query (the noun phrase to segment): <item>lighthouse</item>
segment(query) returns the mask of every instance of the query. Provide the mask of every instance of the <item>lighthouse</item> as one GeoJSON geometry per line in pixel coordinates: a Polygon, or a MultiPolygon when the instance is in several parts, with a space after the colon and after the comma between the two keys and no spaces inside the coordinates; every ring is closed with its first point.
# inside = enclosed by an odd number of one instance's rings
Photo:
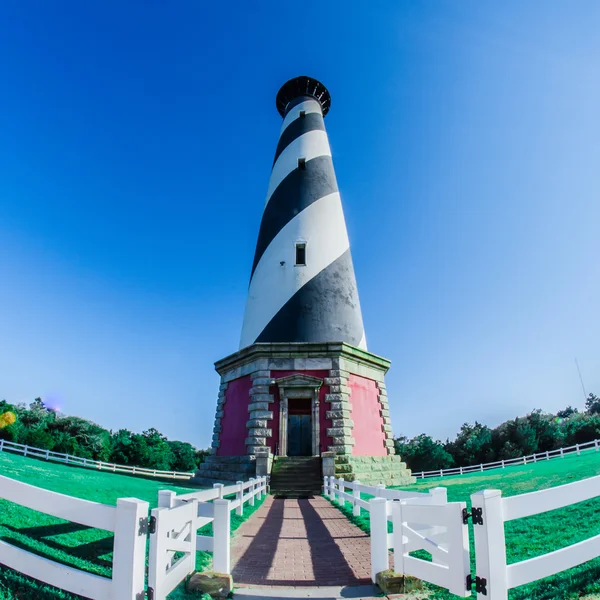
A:
{"type": "Polygon", "coordinates": [[[413,480],[405,464],[395,455],[385,377],[391,362],[368,351],[357,285],[342,204],[325,125],[331,102],[330,92],[316,79],[303,76],[288,80],[276,94],[276,106],[282,120],[253,257],[239,349],[214,365],[221,378],[213,433],[212,454],[196,473],[196,482],[233,481],[255,475],[272,474],[272,484],[287,489],[299,485],[306,491],[317,490],[322,475],[343,473],[346,479],[389,484],[403,484],[413,480]]]}
{"type": "Polygon", "coordinates": [[[240,345],[241,349],[255,343],[270,342],[322,342],[339,341],[366,350],[364,329],[346,225],[324,120],[330,105],[330,94],[320,82],[306,77],[300,77],[287,82],[278,93],[276,103],[283,120],[273,164],[253,262],[240,345]]]}

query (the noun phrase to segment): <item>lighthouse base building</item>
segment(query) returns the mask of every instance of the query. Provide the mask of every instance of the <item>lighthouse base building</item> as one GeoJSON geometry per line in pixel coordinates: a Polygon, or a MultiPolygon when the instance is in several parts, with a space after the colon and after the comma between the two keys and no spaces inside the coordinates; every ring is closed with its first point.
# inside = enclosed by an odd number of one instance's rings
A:
{"type": "Polygon", "coordinates": [[[269,183],[252,266],[239,351],[215,363],[221,379],[210,458],[198,470],[193,480],[204,485],[216,481],[236,481],[256,475],[271,475],[272,490],[319,492],[322,475],[334,475],[367,483],[404,484],[414,480],[399,456],[395,456],[387,394],[384,379],[391,363],[368,351],[347,229],[324,120],[330,108],[330,94],[320,81],[300,76],[285,83],[276,96],[277,109],[283,119],[269,183]]]}
{"type": "Polygon", "coordinates": [[[217,481],[235,481],[257,475],[270,474],[275,464],[285,458],[306,457],[319,458],[324,475],[343,476],[346,480],[391,485],[401,485],[415,481],[399,456],[395,455],[387,394],[384,377],[391,364],[388,360],[345,343],[262,343],[254,344],[219,361],[215,366],[221,377],[213,435],[212,454],[196,473],[195,482],[208,484],[217,481]]]}

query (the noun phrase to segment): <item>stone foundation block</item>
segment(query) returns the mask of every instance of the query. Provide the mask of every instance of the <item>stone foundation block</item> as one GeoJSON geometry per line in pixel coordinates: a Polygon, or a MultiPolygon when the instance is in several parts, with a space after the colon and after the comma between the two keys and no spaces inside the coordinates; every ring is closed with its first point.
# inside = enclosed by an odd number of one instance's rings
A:
{"type": "Polygon", "coordinates": [[[250,396],[255,396],[259,394],[269,394],[269,385],[252,385],[254,386],[250,388],[249,393],[250,396]]]}
{"type": "Polygon", "coordinates": [[[258,409],[252,410],[249,414],[250,420],[262,419],[271,420],[273,419],[273,412],[265,409],[258,409]]]}
{"type": "Polygon", "coordinates": [[[332,426],[333,428],[348,427],[352,428],[354,427],[354,423],[348,418],[334,418],[336,419],[332,419],[332,426]]]}
{"type": "Polygon", "coordinates": [[[231,575],[212,572],[196,572],[186,581],[186,591],[195,595],[208,594],[213,598],[218,599],[226,599],[233,589],[233,580],[231,575]]]}
{"type": "Polygon", "coordinates": [[[333,437],[331,442],[335,445],[347,445],[354,446],[355,444],[355,440],[351,438],[350,439],[346,437],[333,437]]]}
{"type": "Polygon", "coordinates": [[[327,435],[331,437],[351,436],[353,430],[349,427],[333,427],[331,428],[327,428],[327,435]]]}
{"type": "Polygon", "coordinates": [[[245,445],[247,446],[251,445],[252,446],[266,446],[267,441],[267,437],[249,437],[245,439],[245,445]]]}
{"type": "Polygon", "coordinates": [[[331,402],[330,406],[331,410],[350,410],[351,406],[351,404],[347,399],[346,401],[340,402],[331,402]]]}
{"type": "Polygon", "coordinates": [[[391,570],[379,572],[376,576],[376,583],[385,595],[404,594],[423,589],[423,585],[422,581],[411,576],[397,574],[391,570]]]}
{"type": "Polygon", "coordinates": [[[272,431],[271,429],[263,428],[249,428],[248,435],[252,437],[272,437],[272,431]]]}
{"type": "Polygon", "coordinates": [[[350,410],[331,410],[326,412],[326,417],[329,419],[350,419],[351,414],[350,410]]]}
{"type": "Polygon", "coordinates": [[[269,410],[269,402],[251,402],[248,406],[248,410],[249,412],[259,410],[269,410]]]}

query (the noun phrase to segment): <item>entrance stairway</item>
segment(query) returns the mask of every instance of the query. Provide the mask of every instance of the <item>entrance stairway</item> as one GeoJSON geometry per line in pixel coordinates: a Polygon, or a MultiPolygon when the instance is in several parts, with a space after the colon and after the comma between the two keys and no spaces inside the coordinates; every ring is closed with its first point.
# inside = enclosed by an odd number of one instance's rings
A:
{"type": "Polygon", "coordinates": [[[273,464],[270,482],[270,486],[271,494],[288,498],[296,498],[316,496],[320,495],[322,490],[321,465],[321,459],[318,457],[277,457],[273,464]]]}

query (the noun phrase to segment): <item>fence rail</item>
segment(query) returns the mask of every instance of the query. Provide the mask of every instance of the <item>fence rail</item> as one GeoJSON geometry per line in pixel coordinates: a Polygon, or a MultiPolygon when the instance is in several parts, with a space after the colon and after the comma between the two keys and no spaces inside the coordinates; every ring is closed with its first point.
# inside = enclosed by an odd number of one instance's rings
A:
{"type": "Polygon", "coordinates": [[[150,477],[156,477],[185,480],[191,479],[194,473],[148,469],[139,467],[110,463],[83,458],[63,453],[52,452],[52,451],[15,443],[7,440],[0,440],[0,451],[6,451],[25,455],[26,456],[70,464],[76,466],[129,474],[140,475],[150,477]]]}
{"type": "Polygon", "coordinates": [[[140,521],[147,518],[149,504],[133,498],[119,498],[115,507],[76,498],[36,487],[4,476],[0,476],[0,498],[55,517],[87,526],[114,532],[114,539],[112,579],[99,576],[44,558],[0,540],[0,564],[48,584],[93,600],[135,600],[143,597],[146,548],[146,534],[140,527],[140,521]]]}
{"type": "Polygon", "coordinates": [[[554,458],[564,457],[565,455],[575,453],[579,455],[582,450],[588,450],[594,448],[596,452],[600,450],[600,440],[597,439],[592,441],[572,446],[510,459],[462,467],[457,467],[423,472],[413,473],[416,478],[440,477],[454,475],[460,475],[479,471],[483,471],[491,469],[504,468],[508,466],[524,465],[554,458]]]}

